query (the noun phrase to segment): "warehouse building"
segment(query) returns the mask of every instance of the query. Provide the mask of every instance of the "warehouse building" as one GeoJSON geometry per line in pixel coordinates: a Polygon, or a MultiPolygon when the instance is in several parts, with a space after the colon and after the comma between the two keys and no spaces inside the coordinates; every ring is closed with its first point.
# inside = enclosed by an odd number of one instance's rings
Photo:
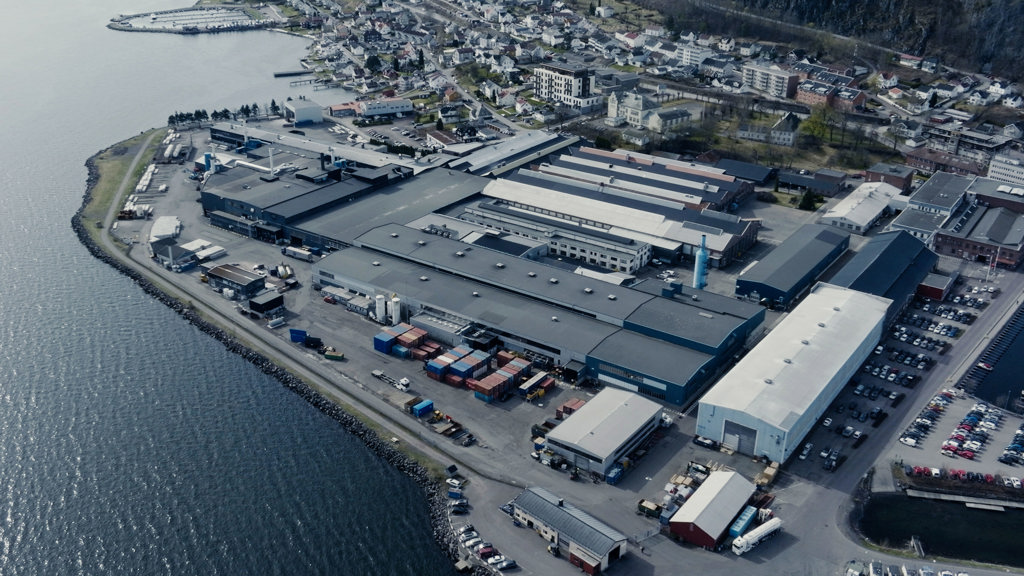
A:
{"type": "Polygon", "coordinates": [[[912,301],[920,286],[931,273],[939,258],[922,241],[903,231],[893,231],[880,234],[870,239],[828,283],[882,297],[892,301],[886,316],[885,325],[889,326],[912,301]]]}
{"type": "Polygon", "coordinates": [[[699,400],[696,433],[722,443],[741,453],[783,462],[799,448],[800,443],[881,339],[890,301],[884,298],[820,282],[791,313],[699,400]]]}
{"type": "Polygon", "coordinates": [[[545,436],[547,448],[566,458],[570,464],[582,470],[605,476],[611,468],[642,445],[659,426],[662,409],[661,405],[631,392],[614,388],[605,388],[545,436]]]}
{"type": "Polygon", "coordinates": [[[754,485],[735,471],[716,470],[711,472],[708,477],[669,520],[671,533],[681,539],[707,549],[712,549],[722,541],[731,523],[747,504],[750,497],[754,492],[754,485]]]}
{"type": "Polygon", "coordinates": [[[624,555],[627,550],[627,537],[618,531],[549,491],[539,487],[529,487],[514,499],[514,518],[527,527],[537,532],[553,549],[566,550],[569,562],[587,574],[598,574],[624,555]]]}
{"type": "Polygon", "coordinates": [[[580,376],[678,405],[691,401],[729,361],[763,319],[764,310],[748,305],[722,306],[720,300],[712,298],[685,299],[670,290],[668,296],[612,285],[564,269],[467,244],[433,232],[393,224],[375,228],[354,240],[361,247],[338,250],[313,264],[313,280],[315,284],[338,287],[361,297],[398,296],[403,303],[401,319],[424,328],[440,341],[454,342],[470,329],[486,329],[497,335],[501,345],[554,367],[580,363],[580,376]]]}
{"type": "Polygon", "coordinates": [[[736,282],[736,295],[779,307],[787,307],[816,280],[821,273],[844,253],[849,246],[850,234],[825,225],[809,224],[799,229],[765,257],[741,272],[736,282]]]}
{"type": "Polygon", "coordinates": [[[212,267],[205,271],[207,281],[212,288],[220,290],[230,290],[234,292],[236,298],[246,300],[254,297],[265,289],[265,278],[250,272],[238,266],[229,264],[212,267]]]}
{"type": "Polygon", "coordinates": [[[881,182],[875,183],[864,183],[852,191],[847,197],[828,209],[826,213],[822,218],[822,223],[859,234],[864,234],[874,227],[883,216],[905,209],[907,205],[906,197],[901,196],[900,190],[894,186],[881,182]]]}

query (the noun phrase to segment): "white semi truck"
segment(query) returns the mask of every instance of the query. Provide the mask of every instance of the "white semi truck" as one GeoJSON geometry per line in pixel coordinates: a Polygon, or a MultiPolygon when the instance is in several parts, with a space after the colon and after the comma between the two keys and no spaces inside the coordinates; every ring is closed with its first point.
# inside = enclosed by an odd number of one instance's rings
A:
{"type": "Polygon", "coordinates": [[[778,518],[773,518],[735,539],[732,544],[732,551],[737,555],[741,555],[751,550],[765,540],[776,534],[782,527],[782,520],[778,518]]]}

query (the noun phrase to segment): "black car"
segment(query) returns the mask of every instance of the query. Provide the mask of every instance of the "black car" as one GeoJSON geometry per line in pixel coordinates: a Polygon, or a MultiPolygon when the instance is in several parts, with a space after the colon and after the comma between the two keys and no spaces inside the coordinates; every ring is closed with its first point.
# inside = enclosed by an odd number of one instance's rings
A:
{"type": "Polygon", "coordinates": [[[511,516],[514,514],[514,509],[513,504],[510,502],[501,506],[500,509],[503,512],[511,516]]]}
{"type": "Polygon", "coordinates": [[[471,434],[470,434],[462,441],[462,446],[466,446],[466,447],[470,446],[476,442],[476,438],[471,434]]]}
{"type": "Polygon", "coordinates": [[[852,445],[852,447],[856,449],[866,441],[868,437],[868,435],[862,433],[859,437],[855,439],[852,445]]]}
{"type": "Polygon", "coordinates": [[[468,507],[462,506],[454,506],[450,508],[450,513],[453,515],[464,515],[469,513],[468,507]]]}
{"type": "Polygon", "coordinates": [[[693,439],[693,443],[710,449],[718,449],[718,443],[711,439],[700,436],[695,436],[693,439]]]}

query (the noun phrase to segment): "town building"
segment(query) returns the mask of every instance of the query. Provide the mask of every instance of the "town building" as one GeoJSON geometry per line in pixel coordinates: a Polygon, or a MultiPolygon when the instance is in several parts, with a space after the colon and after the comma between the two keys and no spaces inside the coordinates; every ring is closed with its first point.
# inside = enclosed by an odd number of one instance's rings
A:
{"type": "Polygon", "coordinates": [[[783,463],[799,449],[803,440],[829,408],[834,399],[858,371],[883,336],[884,322],[890,301],[882,297],[819,282],[794,309],[699,400],[696,434],[715,440],[743,454],[783,463]]]}
{"type": "Polygon", "coordinates": [[[907,204],[907,198],[901,196],[899,189],[883,182],[866,182],[852,191],[849,195],[830,207],[822,218],[822,223],[826,224],[859,234],[866,234],[884,215],[903,210],[907,204]]]}
{"type": "Polygon", "coordinates": [[[358,101],[358,114],[363,117],[384,116],[399,116],[413,112],[413,104],[411,100],[404,98],[385,98],[385,99],[358,101]]]}
{"type": "Polygon", "coordinates": [[[782,99],[788,99],[794,96],[799,80],[799,75],[791,71],[782,69],[772,65],[765,65],[754,63],[747,63],[742,66],[741,71],[744,84],[770,97],[782,99]]]}
{"type": "Polygon", "coordinates": [[[595,77],[594,70],[583,65],[564,63],[554,63],[548,62],[537,66],[534,71],[535,94],[537,98],[553,103],[560,103],[584,113],[592,111],[601,105],[602,98],[595,90],[595,77]]]}
{"type": "Polygon", "coordinates": [[[627,551],[627,537],[623,534],[546,489],[538,487],[528,487],[513,500],[514,518],[529,529],[536,531],[549,545],[559,550],[565,550],[569,562],[587,574],[596,574],[606,570],[611,563],[620,559],[627,551]]]}
{"type": "Polygon", "coordinates": [[[226,264],[211,267],[205,270],[207,281],[212,288],[222,290],[229,290],[233,292],[236,299],[247,300],[254,297],[266,288],[265,278],[232,264],[226,264]]]}
{"type": "Polygon", "coordinates": [[[1024,154],[1007,151],[1002,153],[994,155],[989,165],[987,176],[990,178],[1011,184],[1024,186],[1024,154]]]}
{"type": "Polygon", "coordinates": [[[286,101],[284,105],[285,116],[286,120],[290,121],[297,125],[322,123],[323,119],[324,108],[318,104],[310,100],[304,98],[300,98],[286,101]]]}
{"type": "Polygon", "coordinates": [[[831,106],[833,97],[836,91],[835,87],[829,84],[812,80],[805,80],[797,85],[795,100],[810,106],[831,106]]]}
{"type": "Polygon", "coordinates": [[[865,172],[865,180],[868,182],[883,182],[894,186],[900,190],[902,194],[909,194],[914,180],[914,169],[906,166],[901,166],[884,163],[877,163],[865,172]]]}

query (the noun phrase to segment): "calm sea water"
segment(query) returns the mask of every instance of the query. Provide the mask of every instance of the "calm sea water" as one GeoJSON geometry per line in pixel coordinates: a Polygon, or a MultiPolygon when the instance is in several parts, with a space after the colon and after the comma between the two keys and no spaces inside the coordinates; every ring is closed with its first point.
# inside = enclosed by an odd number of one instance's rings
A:
{"type": "Polygon", "coordinates": [[[426,504],[419,489],[329,419],[152,300],[123,277],[90,257],[71,232],[68,221],[80,202],[86,175],[83,162],[98,149],[162,123],[175,111],[211,110],[298,95],[270,73],[295,68],[308,41],[269,32],[190,37],[112,32],[103,27],[111,16],[185,6],[156,0],[23,3],[0,19],[0,158],[0,500],[0,574],[451,574],[451,568],[430,537],[426,504]]]}

